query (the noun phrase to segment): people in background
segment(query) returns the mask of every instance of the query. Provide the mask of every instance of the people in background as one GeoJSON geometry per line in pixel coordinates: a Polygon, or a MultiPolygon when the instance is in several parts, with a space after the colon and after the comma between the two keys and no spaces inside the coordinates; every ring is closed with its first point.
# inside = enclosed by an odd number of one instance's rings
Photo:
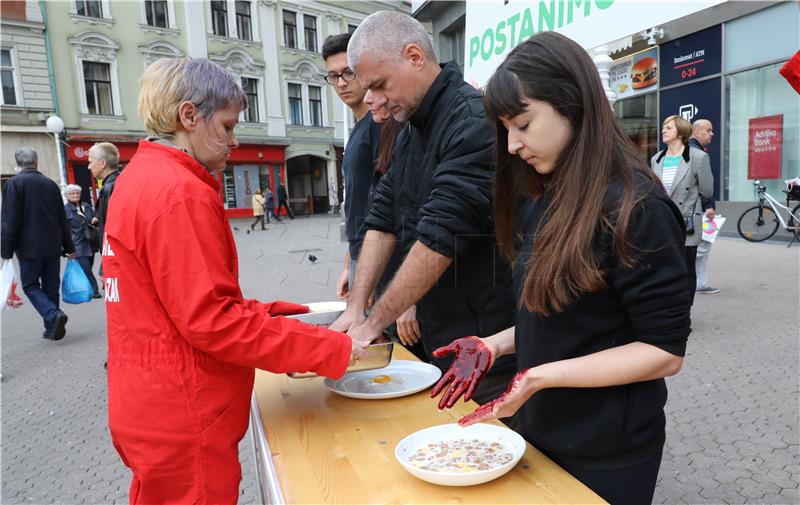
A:
{"type": "Polygon", "coordinates": [[[99,235],[102,244],[107,217],[108,205],[115,186],[116,180],[120,173],[119,162],[120,157],[118,149],[114,144],[107,142],[100,142],[90,148],[88,157],[89,163],[88,167],[93,177],[97,180],[102,182],[102,186],[95,206],[99,235]]]}
{"type": "Polygon", "coordinates": [[[279,215],[284,207],[287,214],[292,221],[294,219],[294,215],[288,202],[288,197],[286,189],[283,183],[279,183],[276,189],[277,201],[278,205],[276,211],[277,215],[279,215]]]}
{"type": "Polygon", "coordinates": [[[262,231],[267,229],[265,226],[265,218],[266,202],[263,195],[261,193],[261,189],[252,195],[252,202],[253,214],[255,218],[254,222],[251,224],[250,229],[252,231],[256,225],[260,223],[262,231]]]}
{"type": "MultiPolygon", "coordinates": [[[[709,285],[708,278],[708,261],[713,243],[705,240],[701,240],[698,246],[696,264],[696,274],[697,278],[696,293],[701,294],[715,294],[719,292],[719,289],[709,285]]],[[[714,135],[712,122],[706,119],[698,119],[692,125],[692,134],[689,140],[689,146],[696,148],[708,153],[708,147],[711,143],[714,135]]],[[[706,218],[711,221],[716,217],[715,204],[712,191],[712,195],[705,195],[701,203],[706,218]]]]}
{"type": "Polygon", "coordinates": [[[38,153],[33,149],[24,147],[16,150],[15,159],[20,172],[8,180],[3,190],[0,246],[3,259],[11,259],[16,253],[19,263],[21,284],[24,292],[44,321],[44,339],[60,340],[65,336],[68,317],[60,308],[59,301],[60,275],[60,259],[63,254],[75,258],[75,247],[72,241],[61,193],[57,184],[38,171],[38,153]]]}
{"type": "Polygon", "coordinates": [[[64,206],[69,226],[71,239],[75,248],[75,257],[89,281],[93,290],[93,298],[101,298],[96,278],[93,272],[94,256],[99,250],[99,239],[97,227],[99,222],[90,204],[81,200],[82,187],[71,183],[66,188],[67,201],[64,206]]]}

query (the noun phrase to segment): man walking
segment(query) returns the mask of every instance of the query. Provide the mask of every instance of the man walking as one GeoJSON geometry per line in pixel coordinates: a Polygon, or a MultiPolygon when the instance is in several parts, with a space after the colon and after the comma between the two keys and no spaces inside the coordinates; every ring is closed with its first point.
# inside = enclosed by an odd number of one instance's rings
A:
{"type": "Polygon", "coordinates": [[[68,317],[59,307],[60,258],[63,253],[71,258],[75,258],[75,249],[71,239],[63,201],[57,184],[38,171],[38,153],[31,148],[20,148],[15,153],[15,160],[21,171],[7,182],[3,192],[2,209],[2,259],[11,259],[15,252],[19,261],[21,282],[23,290],[43,319],[45,329],[43,338],[60,341],[65,335],[68,317]]]}
{"type": "Polygon", "coordinates": [[[276,211],[277,215],[280,215],[282,207],[286,209],[287,214],[291,220],[295,219],[293,213],[288,203],[288,197],[286,189],[283,183],[279,183],[276,189],[277,197],[277,207],[276,211]]]}
{"type": "MultiPolygon", "coordinates": [[[[365,89],[373,110],[386,106],[397,121],[408,121],[408,125],[398,139],[392,164],[377,186],[366,221],[367,228],[347,309],[330,329],[345,330],[356,340],[372,340],[411,305],[417,304],[417,319],[426,330],[422,336],[423,345],[432,362],[445,371],[451,360],[433,356],[433,351],[465,336],[490,336],[514,325],[515,308],[510,269],[497,254],[491,217],[494,167],[494,130],[485,117],[481,93],[465,82],[455,61],[440,67],[426,30],[418,21],[404,14],[382,10],[367,17],[354,33],[348,47],[348,63],[365,89]],[[395,248],[400,246],[404,261],[367,319],[364,315],[365,305],[395,248]]],[[[500,357],[472,396],[480,404],[496,398],[507,386],[515,372],[514,356],[500,357]]]]}
{"type": "Polygon", "coordinates": [[[116,180],[119,175],[119,152],[117,148],[114,144],[107,142],[102,142],[94,145],[89,151],[89,163],[88,167],[93,177],[98,180],[102,180],[102,187],[96,205],[96,213],[99,223],[99,235],[101,243],[101,250],[105,239],[104,232],[109,200],[113,192],[116,180]]]}
{"type": "MultiPolygon", "coordinates": [[[[708,285],[708,261],[713,243],[702,239],[697,249],[696,266],[697,282],[696,289],[696,293],[701,294],[714,294],[719,292],[718,288],[713,287],[708,285]]],[[[714,134],[712,121],[704,119],[697,119],[692,125],[692,135],[688,142],[690,146],[708,152],[708,147],[711,143],[714,134]]],[[[705,216],[708,220],[712,220],[716,217],[715,208],[715,201],[712,194],[702,199],[702,205],[705,210],[705,216]]]]}

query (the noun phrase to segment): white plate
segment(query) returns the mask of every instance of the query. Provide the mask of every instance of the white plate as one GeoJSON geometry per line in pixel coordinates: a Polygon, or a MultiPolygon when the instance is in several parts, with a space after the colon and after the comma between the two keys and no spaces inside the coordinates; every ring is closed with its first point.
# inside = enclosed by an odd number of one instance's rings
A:
{"type": "Polygon", "coordinates": [[[308,303],[304,304],[309,307],[309,311],[313,313],[329,312],[340,311],[344,311],[346,308],[346,301],[326,301],[324,302],[318,302],[308,303]]]}
{"type": "Polygon", "coordinates": [[[441,376],[441,371],[435,366],[421,362],[405,360],[392,360],[388,366],[378,369],[348,373],[338,380],[326,379],[325,384],[331,391],[346,397],[360,399],[386,399],[410,395],[426,389],[436,383],[441,376]],[[385,382],[379,382],[387,377],[390,378],[385,382]],[[373,379],[378,378],[378,383],[373,379]]]}
{"type": "Polygon", "coordinates": [[[401,440],[396,446],[395,453],[396,458],[408,472],[420,479],[435,484],[450,486],[467,486],[481,484],[500,477],[512,469],[522,457],[526,448],[526,444],[523,438],[517,433],[509,429],[496,425],[479,423],[466,427],[461,427],[457,424],[448,424],[431,427],[415,432],[401,440]],[[430,443],[450,441],[459,439],[476,439],[487,442],[498,442],[508,451],[512,454],[513,458],[509,463],[487,470],[461,473],[451,472],[440,472],[425,470],[414,466],[409,463],[410,457],[423,447],[430,443]]]}

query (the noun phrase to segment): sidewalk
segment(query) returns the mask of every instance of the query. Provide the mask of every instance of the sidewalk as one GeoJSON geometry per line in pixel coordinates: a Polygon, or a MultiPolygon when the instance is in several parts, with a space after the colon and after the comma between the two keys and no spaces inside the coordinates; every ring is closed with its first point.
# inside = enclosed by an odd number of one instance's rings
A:
{"type": "MultiPolygon", "coordinates": [[[[671,395],[667,405],[667,446],[654,502],[660,503],[797,503],[800,460],[798,409],[798,305],[800,301],[800,245],[787,249],[784,243],[751,244],[739,239],[721,239],[714,245],[710,262],[711,283],[722,291],[716,295],[697,295],[687,357],[682,373],[668,381],[671,395]]],[[[2,311],[2,489],[1,504],[126,503],[130,475],[113,449],[107,429],[106,376],[102,366],[106,350],[104,305],[98,301],[64,308],[70,317],[66,339],[59,342],[44,341],[39,317],[26,299],[22,309],[2,311]]],[[[244,296],[267,300],[277,298],[303,302],[333,300],[335,282],[342,266],[345,246],[339,242],[339,219],[324,216],[269,225],[269,231],[246,233],[251,220],[237,220],[232,223],[239,251],[240,278],[244,296]]],[[[243,475],[240,504],[258,503],[249,433],[240,447],[243,475]]]]}

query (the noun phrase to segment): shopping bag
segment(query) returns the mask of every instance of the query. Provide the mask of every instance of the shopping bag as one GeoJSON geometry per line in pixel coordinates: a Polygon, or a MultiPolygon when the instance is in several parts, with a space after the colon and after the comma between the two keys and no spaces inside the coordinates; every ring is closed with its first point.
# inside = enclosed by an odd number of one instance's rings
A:
{"type": "Polygon", "coordinates": [[[7,301],[11,293],[15,275],[12,259],[3,259],[2,269],[0,272],[0,300],[7,301]]]}
{"type": "Polygon", "coordinates": [[[73,259],[69,259],[67,263],[62,281],[62,299],[65,303],[78,304],[88,302],[92,299],[93,291],[91,284],[77,260],[73,259]]]}
{"type": "Polygon", "coordinates": [[[726,218],[717,214],[713,220],[709,220],[705,214],[702,216],[702,228],[703,226],[702,240],[713,243],[717,237],[720,229],[724,225],[726,218]]]}

